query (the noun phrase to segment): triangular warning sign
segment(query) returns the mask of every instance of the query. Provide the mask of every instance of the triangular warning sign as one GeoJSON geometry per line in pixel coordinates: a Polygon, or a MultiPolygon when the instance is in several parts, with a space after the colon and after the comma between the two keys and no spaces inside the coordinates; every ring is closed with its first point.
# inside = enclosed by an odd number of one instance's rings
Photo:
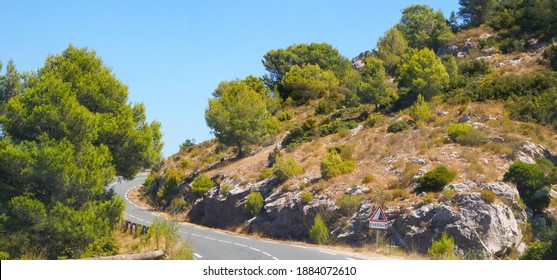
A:
{"type": "Polygon", "coordinates": [[[386,222],[388,221],[386,216],[381,206],[378,206],[374,212],[370,219],[370,222],[386,222]]]}

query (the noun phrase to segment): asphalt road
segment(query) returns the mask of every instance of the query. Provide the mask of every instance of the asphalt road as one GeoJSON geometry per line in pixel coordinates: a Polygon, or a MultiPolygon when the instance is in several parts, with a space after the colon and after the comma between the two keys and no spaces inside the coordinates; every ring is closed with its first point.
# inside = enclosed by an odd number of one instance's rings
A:
{"type": "MultiPolygon", "coordinates": [[[[191,243],[194,249],[194,255],[196,259],[205,260],[350,260],[357,259],[338,252],[311,246],[306,246],[296,245],[275,241],[255,239],[244,237],[203,228],[184,223],[180,223],[179,230],[183,237],[191,243]]],[[[126,202],[126,207],[125,214],[130,221],[149,226],[156,217],[153,213],[134,204],[127,197],[128,191],[133,187],[143,183],[146,177],[138,177],[133,180],[114,184],[111,184],[117,194],[125,198],[126,202]]]]}

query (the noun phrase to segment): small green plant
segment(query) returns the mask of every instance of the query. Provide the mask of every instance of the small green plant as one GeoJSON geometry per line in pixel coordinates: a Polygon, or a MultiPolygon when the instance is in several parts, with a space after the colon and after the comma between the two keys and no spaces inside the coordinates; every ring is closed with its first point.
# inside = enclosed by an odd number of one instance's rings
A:
{"type": "Polygon", "coordinates": [[[227,196],[232,188],[233,188],[232,185],[226,183],[222,183],[220,187],[219,194],[223,196],[227,196]]]}
{"type": "Polygon", "coordinates": [[[411,127],[409,123],[405,121],[398,121],[394,123],[387,128],[387,132],[392,133],[397,133],[406,130],[411,127]]]}
{"type": "Polygon", "coordinates": [[[451,189],[444,189],[443,192],[443,196],[448,200],[452,200],[454,197],[458,192],[457,190],[451,189]]]}
{"type": "Polygon", "coordinates": [[[319,215],[317,215],[314,219],[314,223],[312,227],[310,228],[308,233],[311,241],[312,242],[316,244],[323,244],[328,240],[329,236],[329,231],[325,223],[319,215]]]}
{"type": "Polygon", "coordinates": [[[303,170],[294,158],[285,158],[281,156],[277,156],[276,161],[272,168],[273,175],[276,177],[278,181],[282,183],[295,176],[303,174],[303,170]]]}
{"type": "Polygon", "coordinates": [[[419,95],[418,96],[417,100],[410,108],[410,114],[412,118],[415,122],[422,121],[427,121],[431,116],[430,107],[425,101],[425,100],[421,94],[419,95]]]}
{"type": "Polygon", "coordinates": [[[495,201],[496,195],[493,191],[485,189],[481,190],[480,194],[482,198],[486,203],[491,204],[495,201]]]}
{"type": "Polygon", "coordinates": [[[479,131],[475,129],[470,125],[465,123],[451,123],[448,127],[447,133],[450,139],[454,142],[464,146],[476,146],[482,144],[486,142],[485,136],[479,131]]]}
{"type": "Polygon", "coordinates": [[[351,173],[355,170],[356,164],[352,157],[353,150],[353,146],[347,145],[341,145],[330,148],[329,151],[321,161],[320,165],[321,173],[322,177],[327,180],[340,175],[345,174],[351,173]]]}
{"type": "Polygon", "coordinates": [[[292,119],[294,115],[294,112],[291,110],[285,110],[287,111],[282,111],[277,113],[276,115],[277,119],[281,122],[287,121],[292,119]]]}
{"type": "Polygon", "coordinates": [[[8,260],[10,259],[10,255],[9,253],[4,251],[0,251],[0,260],[8,260]]]}
{"type": "Polygon", "coordinates": [[[300,199],[302,203],[303,204],[305,205],[310,203],[313,199],[313,194],[310,192],[304,191],[306,192],[302,192],[301,195],[300,199]]]}
{"type": "Polygon", "coordinates": [[[268,179],[272,177],[273,175],[273,169],[271,168],[263,168],[263,170],[262,170],[260,175],[260,179],[268,179]]]}
{"type": "Polygon", "coordinates": [[[522,162],[514,162],[509,168],[508,172],[504,174],[503,180],[507,182],[511,182],[515,184],[519,193],[520,197],[528,207],[534,210],[541,210],[545,208],[549,205],[550,201],[549,193],[547,189],[549,185],[550,181],[540,165],[536,163],[530,164],[522,162]]]}
{"type": "Polygon", "coordinates": [[[251,192],[248,196],[246,200],[246,202],[244,206],[245,210],[247,210],[249,214],[253,217],[257,216],[263,207],[264,203],[264,200],[262,196],[259,192],[251,192]]]}
{"type": "Polygon", "coordinates": [[[119,247],[118,243],[114,237],[110,236],[108,237],[103,237],[94,241],[94,242],[89,244],[86,248],[84,253],[81,256],[81,258],[89,258],[95,256],[110,256],[115,255],[119,253],[119,247]]]}
{"type": "Polygon", "coordinates": [[[416,180],[419,185],[420,186],[416,188],[416,192],[423,192],[421,191],[430,192],[437,192],[442,191],[444,187],[452,181],[456,177],[456,173],[454,171],[450,171],[447,167],[443,166],[439,166],[431,171],[427,172],[421,177],[416,180]]]}
{"type": "Polygon", "coordinates": [[[171,201],[170,205],[167,210],[168,210],[171,215],[177,215],[181,213],[186,210],[187,204],[187,202],[181,197],[176,197],[171,201]]]}
{"type": "Polygon", "coordinates": [[[454,238],[448,236],[446,232],[443,232],[441,238],[442,239],[433,242],[431,246],[428,250],[428,255],[434,259],[443,259],[448,260],[457,258],[454,254],[454,238]]]}
{"type": "Polygon", "coordinates": [[[360,195],[352,195],[344,194],[339,200],[338,198],[337,204],[339,208],[339,211],[344,215],[350,215],[357,211],[363,199],[364,198],[360,195]]]}
{"type": "Polygon", "coordinates": [[[364,176],[362,180],[362,184],[367,184],[375,182],[375,177],[373,175],[369,174],[368,174],[364,176]]]}
{"type": "Polygon", "coordinates": [[[193,181],[191,186],[191,190],[197,197],[201,197],[206,193],[212,188],[213,188],[215,184],[214,183],[208,175],[204,174],[199,174],[193,181]]]}
{"type": "Polygon", "coordinates": [[[191,165],[191,161],[187,159],[183,159],[180,164],[182,168],[189,168],[191,165]]]}

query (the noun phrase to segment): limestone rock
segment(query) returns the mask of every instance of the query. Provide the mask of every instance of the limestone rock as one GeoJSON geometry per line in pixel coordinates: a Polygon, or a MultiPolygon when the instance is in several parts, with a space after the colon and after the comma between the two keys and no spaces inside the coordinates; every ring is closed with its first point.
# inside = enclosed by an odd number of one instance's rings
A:
{"type": "Polygon", "coordinates": [[[518,149],[517,160],[527,163],[534,163],[536,158],[544,158],[553,161],[557,159],[549,152],[550,151],[541,145],[530,142],[527,141],[525,144],[518,149]]]}
{"type": "Polygon", "coordinates": [[[439,239],[442,233],[446,232],[455,239],[455,244],[460,251],[481,251],[486,256],[498,256],[503,254],[513,247],[518,246],[522,238],[522,234],[515,218],[509,206],[497,203],[489,204],[483,201],[479,193],[460,193],[455,196],[452,206],[436,203],[418,206],[407,213],[401,215],[395,220],[389,237],[396,241],[395,235],[399,235],[401,245],[408,248],[414,248],[422,253],[426,253],[433,241],[439,239]]]}

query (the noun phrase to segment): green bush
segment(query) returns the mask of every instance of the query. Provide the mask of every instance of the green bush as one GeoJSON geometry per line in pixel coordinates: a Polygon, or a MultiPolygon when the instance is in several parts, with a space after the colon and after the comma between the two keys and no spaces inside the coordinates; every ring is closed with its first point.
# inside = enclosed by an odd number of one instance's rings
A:
{"type": "Polygon", "coordinates": [[[425,101],[422,95],[420,95],[422,94],[418,95],[417,101],[410,107],[410,114],[412,118],[415,122],[422,121],[427,121],[431,116],[430,107],[425,101]]]}
{"type": "Polygon", "coordinates": [[[475,129],[470,125],[465,123],[449,123],[447,133],[450,139],[454,142],[464,146],[476,146],[485,143],[486,139],[484,135],[479,131],[475,129]]]}
{"type": "Polygon", "coordinates": [[[350,159],[344,159],[335,151],[329,151],[325,156],[320,162],[320,166],[322,178],[327,180],[340,175],[350,173],[354,171],[356,166],[354,160],[350,159]]]}
{"type": "Polygon", "coordinates": [[[337,206],[339,207],[339,211],[344,215],[346,216],[351,215],[358,210],[359,207],[363,199],[364,198],[360,195],[352,195],[344,194],[337,202],[337,206]]]}
{"type": "Polygon", "coordinates": [[[10,258],[10,254],[8,252],[0,251],[0,260],[9,260],[10,258]]]}
{"type": "Polygon", "coordinates": [[[168,210],[171,215],[177,215],[185,211],[187,206],[187,202],[181,197],[176,197],[171,201],[170,205],[167,210],[168,210]]]}
{"type": "Polygon", "coordinates": [[[522,260],[542,260],[547,259],[548,252],[552,249],[551,248],[552,243],[548,241],[543,241],[537,240],[533,242],[532,242],[521,257],[522,260]]]}
{"type": "Polygon", "coordinates": [[[470,77],[489,74],[491,70],[489,65],[485,59],[473,59],[461,65],[459,69],[460,73],[463,75],[470,77]]]}
{"type": "Polygon", "coordinates": [[[525,47],[526,43],[524,39],[506,38],[500,41],[499,48],[502,53],[506,54],[514,52],[521,52],[525,50],[525,47]]]}
{"type": "Polygon", "coordinates": [[[319,215],[317,215],[314,219],[314,223],[312,227],[310,228],[308,233],[311,241],[312,242],[316,244],[323,244],[328,240],[329,236],[329,231],[326,225],[319,215]]]}
{"type": "Polygon", "coordinates": [[[189,168],[191,165],[191,161],[187,159],[183,159],[181,162],[181,167],[184,168],[189,168]]]}
{"type": "Polygon", "coordinates": [[[303,170],[294,158],[285,158],[279,155],[276,159],[275,163],[272,168],[273,174],[280,183],[284,182],[293,177],[303,174],[303,170]]]}
{"type": "Polygon", "coordinates": [[[541,210],[547,207],[550,202],[549,194],[546,188],[549,184],[548,176],[544,173],[541,167],[536,163],[530,164],[522,162],[514,162],[509,168],[508,172],[504,174],[503,180],[507,182],[511,182],[515,184],[521,198],[530,209],[537,210],[541,210]]]}
{"type": "Polygon", "coordinates": [[[91,243],[86,247],[85,252],[81,256],[81,258],[89,258],[95,256],[108,256],[117,255],[119,252],[119,247],[118,243],[114,237],[103,237],[98,239],[91,243]]]}
{"type": "Polygon", "coordinates": [[[319,135],[324,136],[325,136],[336,133],[342,129],[352,129],[357,127],[358,123],[354,120],[337,120],[330,123],[326,123],[321,125],[319,128],[319,135]]]}
{"type": "Polygon", "coordinates": [[[411,127],[409,123],[405,121],[397,121],[388,127],[387,130],[390,133],[397,133],[406,130],[411,127]]]}
{"type": "Polygon", "coordinates": [[[191,186],[191,190],[197,197],[201,197],[206,193],[212,188],[213,188],[215,184],[214,183],[208,175],[204,174],[199,174],[193,181],[191,186]]]}
{"type": "Polygon", "coordinates": [[[425,174],[416,180],[419,185],[420,186],[416,188],[416,192],[423,192],[421,191],[430,192],[437,192],[442,191],[445,186],[451,182],[455,178],[456,174],[455,172],[451,171],[444,166],[439,166],[431,171],[425,173],[425,174]]]}
{"type": "Polygon", "coordinates": [[[232,188],[233,188],[232,185],[226,183],[222,183],[220,187],[219,194],[223,196],[227,196],[232,188]]]}
{"type": "Polygon", "coordinates": [[[327,115],[331,113],[337,109],[338,105],[336,102],[329,100],[324,100],[320,102],[319,103],[316,108],[316,113],[322,115],[327,115]]]}
{"type": "Polygon", "coordinates": [[[273,169],[271,168],[263,168],[262,172],[261,170],[260,178],[263,179],[267,179],[272,177],[273,175],[273,169]]]}
{"type": "Polygon", "coordinates": [[[276,114],[276,118],[281,122],[287,121],[292,119],[294,115],[294,112],[290,110],[286,110],[288,111],[283,111],[279,112],[276,114]]]}
{"type": "Polygon", "coordinates": [[[307,192],[302,192],[301,195],[300,199],[303,205],[308,204],[313,200],[313,194],[310,192],[305,191],[307,192]]]}
{"type": "Polygon", "coordinates": [[[443,232],[441,239],[433,242],[431,246],[428,250],[428,255],[434,259],[455,259],[454,250],[454,238],[448,236],[446,232],[443,232]]]}
{"type": "Polygon", "coordinates": [[[375,182],[376,180],[374,176],[370,174],[366,175],[365,175],[362,180],[362,184],[367,184],[375,182]]]}
{"type": "Polygon", "coordinates": [[[246,200],[246,202],[244,206],[245,210],[247,210],[249,214],[253,217],[257,216],[263,207],[264,203],[264,200],[262,196],[259,192],[251,192],[248,196],[246,200]]]}
{"type": "Polygon", "coordinates": [[[481,190],[480,194],[482,198],[486,203],[491,204],[495,201],[496,195],[493,191],[484,189],[485,190],[481,190]]]}
{"type": "Polygon", "coordinates": [[[454,197],[458,192],[457,190],[451,189],[444,189],[443,192],[443,196],[448,200],[452,200],[454,197]]]}

